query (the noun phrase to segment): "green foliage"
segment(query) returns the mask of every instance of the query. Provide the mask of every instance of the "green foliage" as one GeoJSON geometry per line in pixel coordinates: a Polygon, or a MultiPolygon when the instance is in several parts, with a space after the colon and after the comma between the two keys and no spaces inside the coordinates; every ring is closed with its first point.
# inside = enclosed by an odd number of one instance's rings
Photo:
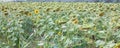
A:
{"type": "Polygon", "coordinates": [[[115,44],[119,43],[120,38],[119,33],[120,35],[120,24],[119,19],[120,21],[119,12],[120,11],[119,7],[120,4],[109,3],[61,3],[55,3],[57,2],[50,3],[52,2],[46,3],[47,2],[41,3],[34,2],[30,3],[25,2],[17,3],[10,2],[8,3],[0,3],[0,42],[0,48],[101,48],[99,47],[107,48],[111,48],[115,46],[115,44]]]}

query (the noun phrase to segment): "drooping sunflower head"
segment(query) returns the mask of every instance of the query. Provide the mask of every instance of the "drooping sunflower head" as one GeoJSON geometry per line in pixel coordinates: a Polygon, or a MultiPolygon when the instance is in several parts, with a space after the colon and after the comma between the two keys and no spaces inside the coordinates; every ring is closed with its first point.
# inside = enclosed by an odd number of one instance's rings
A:
{"type": "Polygon", "coordinates": [[[62,35],[62,32],[59,32],[56,34],[61,35],[62,35]]]}
{"type": "Polygon", "coordinates": [[[8,16],[8,14],[10,13],[6,12],[5,11],[4,16],[8,16]]]}
{"type": "Polygon", "coordinates": [[[25,11],[24,14],[27,15],[28,15],[29,11],[25,11]]]}
{"type": "Polygon", "coordinates": [[[120,48],[120,43],[119,43],[117,44],[112,48],[120,48]]]}
{"type": "Polygon", "coordinates": [[[104,16],[104,12],[100,12],[102,13],[99,13],[99,16],[104,16]]]}
{"type": "Polygon", "coordinates": [[[32,14],[30,13],[28,13],[28,16],[32,16],[32,14]]]}
{"type": "Polygon", "coordinates": [[[48,12],[52,9],[50,8],[48,8],[47,7],[46,12],[48,12]]]}
{"type": "Polygon", "coordinates": [[[72,21],[73,24],[78,24],[78,22],[79,22],[77,18],[74,18],[72,21]]]}
{"type": "Polygon", "coordinates": [[[35,9],[34,12],[36,14],[40,13],[39,12],[39,10],[35,9]]]}

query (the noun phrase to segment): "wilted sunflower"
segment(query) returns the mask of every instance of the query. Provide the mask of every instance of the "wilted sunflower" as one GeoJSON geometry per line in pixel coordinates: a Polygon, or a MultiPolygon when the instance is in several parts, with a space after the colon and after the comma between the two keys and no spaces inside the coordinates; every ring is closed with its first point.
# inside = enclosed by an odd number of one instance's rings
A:
{"type": "Polygon", "coordinates": [[[114,31],[116,31],[120,29],[120,26],[115,26],[114,29],[114,31]]]}
{"type": "Polygon", "coordinates": [[[79,27],[79,30],[82,31],[87,31],[91,29],[92,28],[86,27],[82,28],[84,27],[79,27]]]}
{"type": "Polygon", "coordinates": [[[29,11],[25,11],[24,14],[27,15],[28,15],[29,11]]]}
{"type": "Polygon", "coordinates": [[[47,8],[46,11],[47,12],[51,10],[51,8],[47,8]]]}
{"type": "Polygon", "coordinates": [[[104,14],[104,12],[102,12],[98,15],[101,16],[105,15],[104,14]]]}
{"type": "Polygon", "coordinates": [[[39,19],[43,17],[41,16],[37,16],[38,19],[39,17],[39,19]]]}
{"type": "Polygon", "coordinates": [[[54,11],[60,11],[60,8],[58,8],[54,11]]]}
{"type": "Polygon", "coordinates": [[[6,21],[10,22],[12,19],[10,18],[6,21]]]}
{"type": "Polygon", "coordinates": [[[112,17],[111,21],[112,23],[116,23],[116,18],[114,17],[112,17]]]}
{"type": "Polygon", "coordinates": [[[28,12],[28,16],[31,16],[33,14],[29,13],[28,12]]]}
{"type": "Polygon", "coordinates": [[[94,31],[96,31],[96,27],[94,27],[94,31]]]}
{"type": "Polygon", "coordinates": [[[58,32],[58,35],[62,35],[62,32],[58,32]]]}
{"type": "Polygon", "coordinates": [[[22,14],[25,12],[23,11],[18,12],[22,14]]]}
{"type": "Polygon", "coordinates": [[[7,10],[4,10],[4,12],[7,12],[7,10]]]}
{"type": "Polygon", "coordinates": [[[119,43],[117,44],[112,48],[120,48],[120,43],[119,43]]]}
{"type": "Polygon", "coordinates": [[[0,10],[4,11],[6,9],[3,8],[0,10]]]}
{"type": "Polygon", "coordinates": [[[116,11],[116,8],[115,10],[116,6],[111,6],[110,8],[112,11],[116,11]]]}
{"type": "Polygon", "coordinates": [[[3,12],[7,12],[7,8],[3,8],[1,9],[3,12]]]}
{"type": "Polygon", "coordinates": [[[78,18],[77,20],[76,18],[72,20],[73,25],[74,24],[78,24],[79,20],[78,22],[78,18]]]}
{"type": "Polygon", "coordinates": [[[3,14],[6,16],[9,14],[6,12],[3,14]]]}
{"type": "Polygon", "coordinates": [[[16,14],[16,16],[20,16],[20,14],[16,14]]]}
{"type": "Polygon", "coordinates": [[[36,14],[40,13],[39,12],[39,10],[35,9],[34,12],[36,14]]]}
{"type": "Polygon", "coordinates": [[[53,10],[53,12],[57,12],[60,11],[60,8],[57,8],[53,10]]]}
{"type": "Polygon", "coordinates": [[[103,7],[102,6],[102,4],[99,4],[99,8],[103,7]]]}

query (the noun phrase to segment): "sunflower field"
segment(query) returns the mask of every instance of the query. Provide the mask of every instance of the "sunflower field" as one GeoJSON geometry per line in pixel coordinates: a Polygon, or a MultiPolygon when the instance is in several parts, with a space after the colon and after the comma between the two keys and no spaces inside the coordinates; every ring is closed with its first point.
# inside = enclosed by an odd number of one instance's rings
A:
{"type": "Polygon", "coordinates": [[[76,2],[77,3],[69,2],[70,3],[66,2],[67,3],[61,2],[8,2],[4,3],[0,3],[0,48],[120,48],[120,4],[118,3],[88,3],[82,2],[84,3],[76,2]]]}

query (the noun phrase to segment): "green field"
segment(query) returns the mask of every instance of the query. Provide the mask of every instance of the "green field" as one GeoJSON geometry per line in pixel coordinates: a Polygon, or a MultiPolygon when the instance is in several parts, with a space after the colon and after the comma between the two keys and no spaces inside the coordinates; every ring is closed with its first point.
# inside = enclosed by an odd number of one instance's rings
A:
{"type": "Polygon", "coordinates": [[[7,2],[5,3],[0,3],[0,48],[120,48],[120,4],[118,3],[82,3],[78,2],[74,3],[74,2],[69,3],[57,2],[15,2],[7,2]]]}

